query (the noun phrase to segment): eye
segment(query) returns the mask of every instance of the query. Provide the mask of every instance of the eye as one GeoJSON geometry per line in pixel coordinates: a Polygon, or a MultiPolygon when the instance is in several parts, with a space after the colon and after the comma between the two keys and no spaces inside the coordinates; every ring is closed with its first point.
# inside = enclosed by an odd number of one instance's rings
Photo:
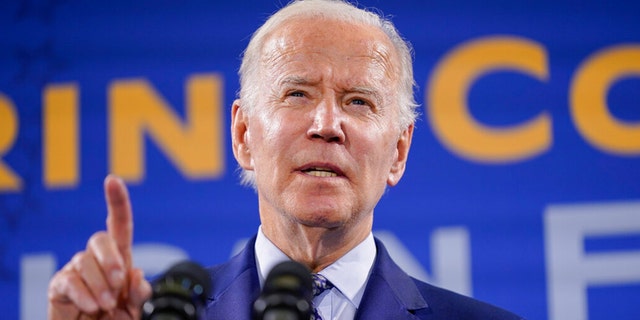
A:
{"type": "Polygon", "coordinates": [[[373,114],[378,113],[377,105],[369,99],[365,98],[361,96],[355,96],[346,100],[346,104],[352,112],[360,114],[373,114]]]}
{"type": "Polygon", "coordinates": [[[305,93],[301,91],[293,91],[289,93],[288,96],[297,97],[304,97],[305,95],[305,93]]]}
{"type": "Polygon", "coordinates": [[[359,99],[352,99],[351,102],[352,104],[359,105],[367,105],[367,102],[365,100],[359,99]]]}
{"type": "Polygon", "coordinates": [[[350,99],[346,102],[350,105],[357,107],[368,107],[373,108],[373,106],[372,104],[368,99],[358,98],[355,97],[350,99]]]}
{"type": "Polygon", "coordinates": [[[305,106],[309,104],[311,100],[312,95],[307,91],[296,89],[285,91],[285,95],[283,98],[283,102],[290,106],[295,107],[305,106]]]}

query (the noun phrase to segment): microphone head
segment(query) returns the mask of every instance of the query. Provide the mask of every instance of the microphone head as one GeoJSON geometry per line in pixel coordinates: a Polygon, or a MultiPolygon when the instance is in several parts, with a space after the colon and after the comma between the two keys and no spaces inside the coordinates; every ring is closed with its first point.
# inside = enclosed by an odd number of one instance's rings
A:
{"type": "Polygon", "coordinates": [[[253,309],[254,319],[267,319],[267,314],[287,314],[292,316],[285,319],[309,319],[311,310],[312,288],[312,280],[310,272],[304,265],[294,261],[285,261],[275,266],[268,275],[265,281],[262,293],[258,299],[254,302],[253,309]]]}
{"type": "Polygon", "coordinates": [[[205,307],[207,298],[211,289],[211,284],[208,272],[201,266],[195,262],[187,261],[183,261],[172,266],[163,276],[153,283],[152,287],[153,291],[152,298],[143,305],[143,314],[142,319],[151,320],[169,319],[182,320],[200,319],[205,307]]]}
{"type": "Polygon", "coordinates": [[[303,265],[294,261],[285,261],[277,265],[271,270],[266,279],[264,285],[263,293],[287,292],[310,300],[312,291],[312,278],[309,270],[303,265]]]}

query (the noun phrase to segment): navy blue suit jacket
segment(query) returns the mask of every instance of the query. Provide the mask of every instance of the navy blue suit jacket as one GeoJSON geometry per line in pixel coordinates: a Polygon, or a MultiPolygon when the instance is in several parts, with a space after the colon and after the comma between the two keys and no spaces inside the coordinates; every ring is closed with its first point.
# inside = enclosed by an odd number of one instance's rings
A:
{"type": "MultiPolygon", "coordinates": [[[[376,239],[377,255],[360,305],[354,319],[417,319],[440,320],[447,319],[464,320],[468,319],[493,320],[522,319],[509,312],[483,302],[436,287],[412,278],[403,271],[392,261],[382,243],[376,239]]],[[[251,308],[253,301],[260,295],[260,290],[254,250],[255,236],[241,252],[226,263],[209,268],[212,284],[212,292],[209,297],[207,306],[206,319],[235,320],[251,320],[251,308]]]]}

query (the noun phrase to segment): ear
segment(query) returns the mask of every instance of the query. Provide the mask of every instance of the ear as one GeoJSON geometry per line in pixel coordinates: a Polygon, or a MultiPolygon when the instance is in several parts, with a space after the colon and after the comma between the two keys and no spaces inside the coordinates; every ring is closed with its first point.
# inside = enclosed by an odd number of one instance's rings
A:
{"type": "Polygon", "coordinates": [[[403,130],[398,139],[396,147],[396,157],[390,169],[389,175],[386,183],[390,186],[395,186],[400,180],[404,173],[409,152],[411,144],[414,127],[414,124],[412,124],[404,130],[403,130]]]}
{"type": "Polygon", "coordinates": [[[234,156],[241,167],[246,170],[253,170],[253,163],[249,145],[249,127],[248,118],[241,105],[242,101],[240,99],[236,99],[232,105],[231,122],[231,129],[232,147],[234,156]]]}

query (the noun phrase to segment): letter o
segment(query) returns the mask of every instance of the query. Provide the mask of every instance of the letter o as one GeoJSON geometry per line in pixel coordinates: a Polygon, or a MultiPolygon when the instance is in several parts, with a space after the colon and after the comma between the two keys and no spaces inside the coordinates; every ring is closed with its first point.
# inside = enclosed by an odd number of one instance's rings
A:
{"type": "MultiPolygon", "coordinates": [[[[600,51],[589,58],[580,66],[573,79],[570,91],[570,109],[572,118],[579,133],[593,146],[603,151],[620,155],[640,155],[640,122],[633,123],[625,122],[615,118],[609,111],[606,99],[612,84],[625,77],[632,76],[640,76],[640,45],[620,45],[600,51]]],[[[640,103],[635,106],[640,108],[640,103]]]]}

